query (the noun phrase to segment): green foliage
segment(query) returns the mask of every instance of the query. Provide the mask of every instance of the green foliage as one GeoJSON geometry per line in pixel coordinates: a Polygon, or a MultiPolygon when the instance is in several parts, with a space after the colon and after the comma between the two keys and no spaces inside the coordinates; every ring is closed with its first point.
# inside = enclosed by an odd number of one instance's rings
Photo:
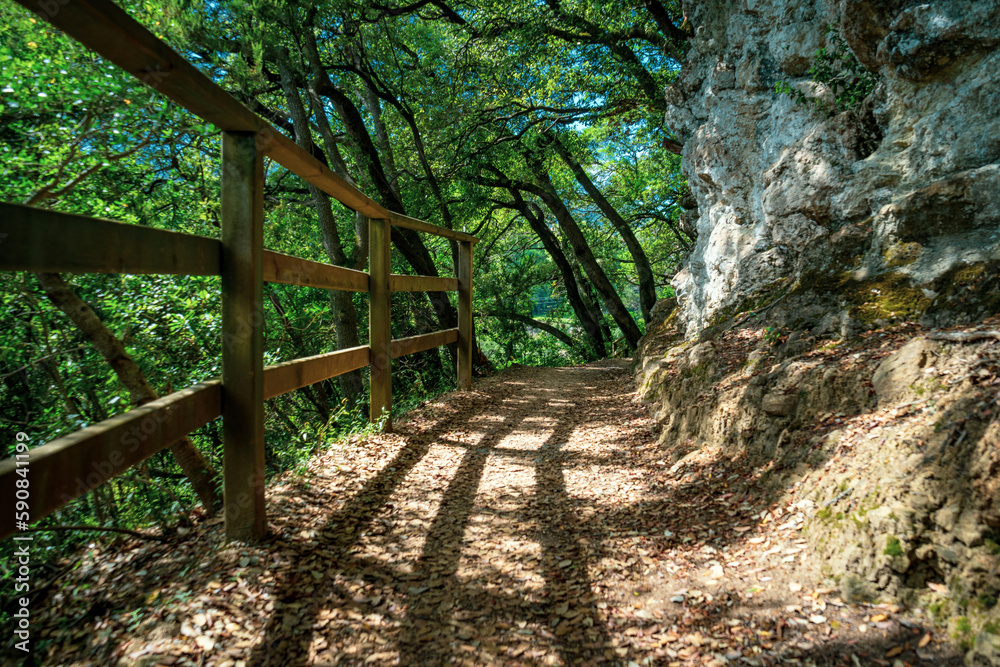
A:
{"type": "Polygon", "coordinates": [[[834,102],[829,102],[822,96],[811,96],[782,80],[775,82],[775,93],[789,95],[800,105],[811,104],[828,113],[837,113],[857,108],[874,89],[878,82],[878,76],[861,64],[840,35],[836,26],[830,24],[825,31],[826,38],[831,47],[817,49],[813,62],[807,73],[813,84],[822,84],[829,90],[834,102]]]}
{"type": "Polygon", "coordinates": [[[958,642],[963,651],[968,651],[972,646],[972,624],[967,616],[962,616],[955,619],[954,630],[951,637],[958,642]]]}
{"type": "Polygon", "coordinates": [[[991,554],[996,555],[1000,555],[1000,533],[993,529],[987,529],[983,536],[983,540],[984,544],[991,554]]]}
{"type": "Polygon", "coordinates": [[[7,34],[0,50],[0,172],[4,185],[4,200],[24,202],[34,195],[39,201],[57,197],[64,209],[133,222],[146,222],[149,212],[137,187],[150,187],[149,172],[161,174],[176,160],[189,158],[189,147],[196,147],[210,128],[170,104],[140,81],[88,52],[83,46],[47,26],[28,11],[7,2],[0,7],[0,20],[7,34]]]}
{"type": "Polygon", "coordinates": [[[901,546],[900,540],[894,536],[889,536],[887,539],[887,543],[883,553],[892,557],[902,556],[904,553],[901,546]]]}

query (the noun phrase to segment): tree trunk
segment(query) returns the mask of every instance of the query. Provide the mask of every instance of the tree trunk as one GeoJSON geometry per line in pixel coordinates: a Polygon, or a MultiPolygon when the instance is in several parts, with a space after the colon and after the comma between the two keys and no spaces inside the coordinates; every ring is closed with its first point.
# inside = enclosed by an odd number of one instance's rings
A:
{"type": "Polygon", "coordinates": [[[580,294],[577,281],[570,263],[563,252],[558,240],[545,222],[544,217],[540,212],[536,213],[516,189],[509,189],[515,200],[515,207],[520,211],[542,243],[560,272],[567,294],[567,298],[583,329],[589,343],[590,351],[595,359],[603,358],[607,355],[606,340],[602,332],[599,320],[595,319],[580,294]]]}
{"type": "MultiPolygon", "coordinates": [[[[312,30],[306,30],[303,35],[306,52],[315,79],[314,88],[316,93],[325,97],[330,101],[344,125],[345,130],[359,151],[366,170],[376,192],[376,198],[384,207],[402,214],[406,213],[397,185],[395,189],[383,166],[375,145],[356,106],[343,92],[333,85],[320,61],[315,35],[312,30]]],[[[410,229],[394,228],[391,234],[392,243],[400,252],[418,275],[438,276],[439,272],[418,233],[410,229]]],[[[457,313],[446,292],[428,292],[426,294],[441,329],[456,328],[458,323],[457,313]]],[[[413,132],[423,166],[434,190],[438,184],[423,153],[423,145],[413,117],[404,115],[413,132]]],[[[439,188],[434,195],[439,198],[446,227],[451,227],[451,217],[439,188]]],[[[453,367],[457,365],[457,350],[455,344],[448,347],[453,367]]],[[[452,244],[453,260],[457,267],[457,248],[452,244]]]]}
{"type": "MultiPolygon", "coordinates": [[[[661,32],[666,36],[672,40],[678,53],[682,53],[683,49],[682,45],[688,41],[691,35],[682,28],[674,25],[672,18],[659,0],[643,0],[643,4],[650,13],[661,32]]],[[[686,17],[685,15],[682,26],[686,25],[686,17]]]]}
{"type": "Polygon", "coordinates": [[[583,233],[570,212],[556,192],[547,171],[538,157],[525,151],[525,155],[529,168],[539,186],[538,195],[553,213],[581,266],[600,296],[603,304],[623,333],[629,350],[635,350],[641,336],[641,332],[594,255],[583,233]]]}
{"type": "MultiPolygon", "coordinates": [[[[108,329],[92,309],[74,293],[71,287],[58,274],[42,273],[36,276],[50,301],[64,313],[93,345],[109,364],[123,386],[129,391],[131,404],[139,406],[159,398],[136,363],[126,351],[123,344],[108,329]]],[[[184,472],[202,503],[210,513],[222,503],[217,489],[218,481],[216,473],[208,460],[193,444],[186,435],[168,447],[184,472]]]]}
{"type": "MultiPolygon", "coordinates": [[[[320,92],[329,99],[340,116],[346,130],[361,151],[368,172],[382,205],[391,210],[405,214],[403,203],[392,189],[380,162],[376,148],[355,105],[339,89],[326,82],[320,92]]],[[[439,275],[430,254],[415,230],[394,227],[391,234],[392,243],[401,253],[418,275],[435,276],[439,275]]],[[[457,327],[457,313],[447,296],[447,292],[428,292],[427,296],[442,330],[457,327]]],[[[458,361],[452,349],[453,363],[458,361]]]]}
{"type": "Polygon", "coordinates": [[[382,119],[382,112],[379,98],[368,79],[362,79],[362,102],[372,119],[377,144],[382,156],[383,167],[386,171],[387,181],[397,198],[401,199],[401,193],[399,183],[399,176],[395,162],[395,158],[386,128],[382,119]]]}
{"type": "Polygon", "coordinates": [[[512,320],[526,324],[530,326],[544,331],[550,334],[570,348],[579,350],[578,341],[574,340],[570,335],[555,327],[549,324],[518,313],[495,311],[490,311],[481,314],[481,316],[512,320]]]}
{"type": "Polygon", "coordinates": [[[598,324],[604,337],[613,348],[614,338],[601,308],[599,300],[591,283],[584,274],[576,257],[571,252],[568,257],[570,265],[579,286],[582,300],[592,317],[598,324]]]}
{"type": "MultiPolygon", "coordinates": [[[[346,164],[339,150],[322,103],[316,94],[314,89],[310,88],[309,92],[316,121],[324,144],[325,152],[335,172],[351,184],[356,185],[347,168],[346,164]]],[[[362,214],[355,211],[355,244],[350,254],[348,266],[355,270],[364,270],[368,258],[369,246],[368,219],[362,214]]]]}
{"type": "MultiPolygon", "coordinates": [[[[316,211],[325,250],[330,262],[341,267],[349,263],[344,251],[336,224],[329,196],[314,185],[308,183],[308,189],[316,211]]],[[[357,315],[352,294],[342,290],[330,290],[330,297],[335,317],[335,327],[338,350],[359,346],[357,315]]],[[[282,55],[278,61],[281,84],[294,124],[296,143],[307,152],[312,150],[312,140],[307,117],[294,79],[282,55]]],[[[355,396],[363,390],[363,383],[360,371],[352,371],[336,377],[343,397],[355,396]]]]}
{"type": "MultiPolygon", "coordinates": [[[[366,70],[358,56],[354,64],[356,73],[363,79],[366,93],[376,96],[389,103],[396,109],[409,127],[413,141],[413,145],[422,169],[440,210],[443,226],[448,229],[455,229],[454,220],[443,192],[440,182],[435,173],[427,156],[424,142],[416,121],[416,117],[409,105],[386,89],[384,85],[380,88],[376,86],[377,77],[370,69],[366,70]]],[[[492,365],[479,346],[475,331],[473,331],[473,356],[482,370],[482,375],[493,372],[492,365]]],[[[458,272],[459,253],[458,242],[449,239],[449,244],[456,276],[458,272]]],[[[453,361],[457,362],[456,344],[448,345],[453,361]]],[[[436,309],[444,305],[430,298],[436,309]]],[[[390,152],[390,161],[395,161],[390,152]]],[[[397,196],[399,192],[397,184],[396,189],[397,196]]],[[[371,103],[366,100],[366,107],[371,103]]]]}
{"type": "Polygon", "coordinates": [[[639,286],[640,305],[644,321],[648,324],[651,318],[651,313],[656,301],[654,275],[647,256],[638,240],[628,224],[597,187],[583,168],[571,155],[565,146],[553,132],[549,136],[556,151],[573,173],[577,181],[583,188],[591,199],[621,235],[635,263],[639,286]]]}

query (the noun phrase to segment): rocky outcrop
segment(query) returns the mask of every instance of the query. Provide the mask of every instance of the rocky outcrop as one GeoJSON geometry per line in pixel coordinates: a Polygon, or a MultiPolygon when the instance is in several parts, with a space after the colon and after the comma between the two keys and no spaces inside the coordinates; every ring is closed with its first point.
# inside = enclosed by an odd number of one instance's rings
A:
{"type": "Polygon", "coordinates": [[[696,32],[679,78],[668,88],[666,122],[683,142],[683,166],[694,201],[687,204],[683,222],[697,228],[697,243],[682,271],[674,279],[683,331],[687,338],[754,305],[755,296],[780,284],[785,300],[768,314],[778,322],[805,328],[834,316],[833,327],[925,314],[938,324],[982,317],[982,307],[946,290],[956,272],[984,266],[996,290],[995,265],[1000,256],[1000,87],[995,84],[1000,65],[1000,4],[992,0],[947,0],[920,4],[906,0],[731,0],[727,2],[685,3],[686,14],[696,32]],[[857,56],[860,81],[868,70],[875,88],[854,100],[834,100],[852,81],[823,84],[811,69],[817,62],[817,49],[825,49],[832,68],[857,56]],[[816,299],[839,289],[880,289],[875,280],[926,297],[909,299],[909,308],[864,308],[856,297],[816,299]],[[784,82],[786,93],[775,92],[777,82],[784,82]]]}
{"type": "MultiPolygon", "coordinates": [[[[1000,343],[966,336],[967,343],[946,342],[937,333],[914,324],[864,333],[847,342],[799,333],[777,338],[772,332],[734,329],[698,343],[685,339],[669,320],[652,324],[634,366],[639,395],[661,426],[658,443],[667,461],[678,460],[703,447],[743,461],[759,471],[760,486],[742,492],[779,499],[775,505],[800,508],[802,546],[806,544],[811,573],[825,587],[839,590],[843,602],[890,601],[909,607],[937,626],[934,634],[951,636],[966,652],[969,665],[1000,665],[1000,420],[1000,343]]],[[[1000,326],[1000,318],[991,318],[980,326],[993,332],[1000,326]]]]}

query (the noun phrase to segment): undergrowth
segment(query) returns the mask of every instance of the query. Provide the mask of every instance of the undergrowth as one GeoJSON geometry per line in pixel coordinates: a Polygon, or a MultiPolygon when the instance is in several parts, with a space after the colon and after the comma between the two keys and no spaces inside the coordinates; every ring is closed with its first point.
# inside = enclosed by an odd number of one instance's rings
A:
{"type": "Polygon", "coordinates": [[[832,105],[824,96],[810,96],[783,80],[775,82],[775,93],[790,95],[799,105],[812,105],[831,114],[856,109],[875,88],[878,82],[878,75],[870,71],[861,64],[840,35],[836,27],[831,24],[826,27],[825,35],[832,48],[821,48],[817,50],[807,74],[813,84],[821,84],[830,89],[833,99],[832,105]]]}

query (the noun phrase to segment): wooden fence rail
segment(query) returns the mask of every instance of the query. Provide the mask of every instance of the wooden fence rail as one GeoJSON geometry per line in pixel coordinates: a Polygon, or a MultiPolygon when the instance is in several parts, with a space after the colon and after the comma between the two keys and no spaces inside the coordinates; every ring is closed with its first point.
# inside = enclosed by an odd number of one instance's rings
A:
{"type": "MultiPolygon", "coordinates": [[[[30,450],[27,455],[0,461],[0,508],[16,508],[20,467],[28,469],[30,521],[38,520],[222,415],[223,421],[225,528],[229,539],[252,540],[265,535],[263,401],[279,395],[370,365],[370,418],[391,425],[391,359],[443,345],[458,343],[458,387],[471,389],[472,357],[472,255],[475,236],[436,226],[383,208],[253,113],[109,0],[60,0],[48,9],[33,0],[16,1],[222,131],[221,240],[12,204],[0,204],[0,270],[38,272],[221,275],[223,378],[205,381],[30,450]],[[269,251],[263,248],[263,158],[267,156],[369,219],[370,248],[368,273],[269,251]],[[369,344],[263,367],[263,282],[370,293],[369,344]],[[391,340],[390,297],[392,291],[458,291],[458,328],[391,340]],[[435,234],[459,243],[456,277],[391,275],[390,238],[392,226],[435,234]]],[[[0,512],[0,538],[15,533],[19,527],[13,511],[0,512]]]]}

